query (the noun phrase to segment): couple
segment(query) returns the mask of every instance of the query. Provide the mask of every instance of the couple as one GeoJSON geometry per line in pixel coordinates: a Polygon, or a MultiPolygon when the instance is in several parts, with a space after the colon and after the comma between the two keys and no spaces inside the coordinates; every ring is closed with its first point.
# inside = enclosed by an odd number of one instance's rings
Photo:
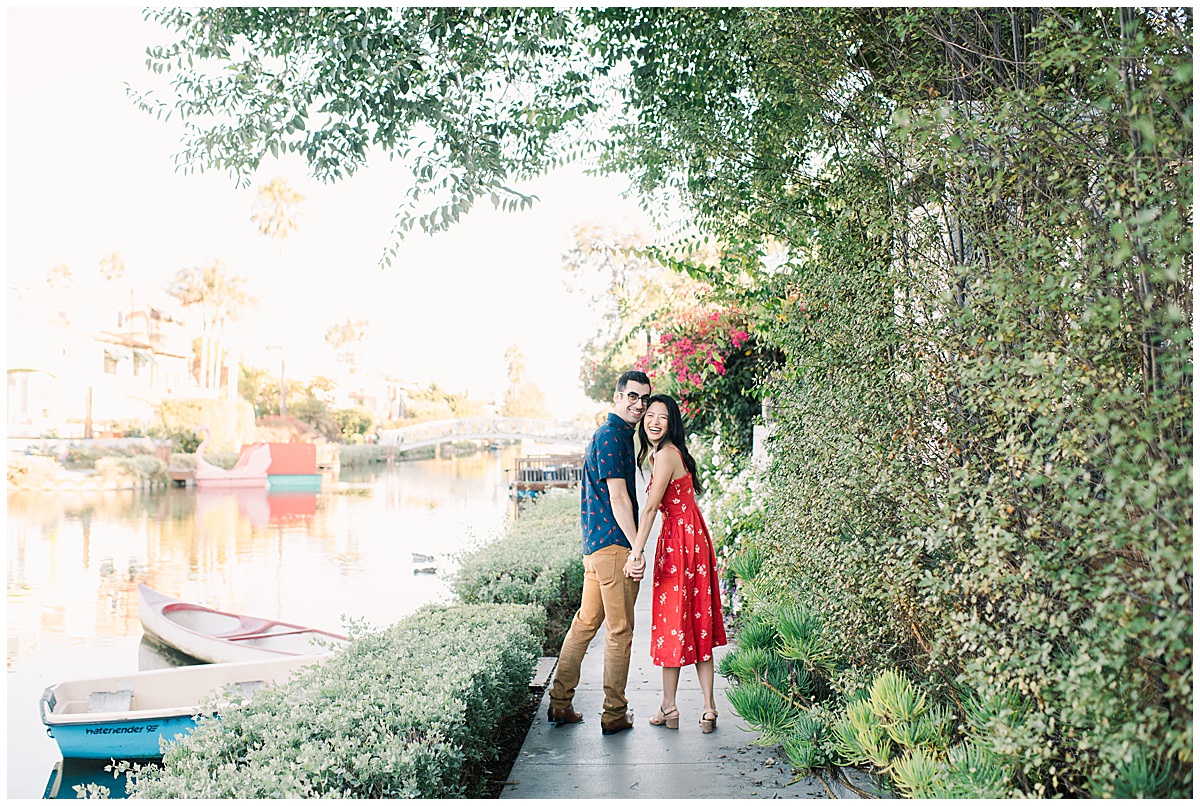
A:
{"type": "Polygon", "coordinates": [[[702,732],[710,733],[716,725],[713,648],[726,644],[714,550],[708,530],[695,502],[696,466],[685,445],[685,435],[678,404],[666,395],[652,395],[648,375],[630,370],[618,379],[612,412],[593,437],[586,451],[581,496],[581,513],[585,578],[581,603],[562,647],[550,694],[549,721],[558,725],[581,722],[584,716],[571,708],[583,658],[597,629],[607,621],[604,662],[602,734],[611,735],[634,727],[625,696],[634,626],[634,604],[647,566],[643,554],[657,509],[664,517],[655,556],[650,651],[653,664],[663,667],[663,697],[658,712],[649,721],[654,725],[677,730],[680,716],[675,700],[681,666],[696,664],[704,701],[700,722],[702,732]],[[646,504],[638,517],[634,470],[650,453],[652,473],[646,504]],[[642,451],[635,461],[633,428],[638,427],[642,451]]]}

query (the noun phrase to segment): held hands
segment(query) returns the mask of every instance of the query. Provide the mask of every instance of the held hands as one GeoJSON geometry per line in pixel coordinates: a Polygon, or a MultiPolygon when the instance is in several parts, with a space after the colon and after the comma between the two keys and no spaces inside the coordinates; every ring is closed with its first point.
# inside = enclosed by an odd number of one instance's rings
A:
{"type": "Polygon", "coordinates": [[[636,581],[640,581],[644,576],[646,568],[646,562],[644,556],[640,554],[636,556],[631,553],[628,558],[624,566],[623,572],[626,576],[636,581]]]}

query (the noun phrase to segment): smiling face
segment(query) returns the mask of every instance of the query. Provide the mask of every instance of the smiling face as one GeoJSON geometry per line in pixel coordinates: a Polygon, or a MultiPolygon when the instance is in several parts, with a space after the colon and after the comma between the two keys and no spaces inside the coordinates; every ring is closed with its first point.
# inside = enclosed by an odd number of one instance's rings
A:
{"type": "Polygon", "coordinates": [[[664,403],[656,401],[646,410],[642,424],[644,430],[651,444],[657,448],[668,431],[669,421],[669,413],[667,407],[664,403]]]}
{"type": "Polygon", "coordinates": [[[642,418],[646,411],[646,399],[650,394],[651,390],[649,385],[629,380],[623,390],[616,391],[614,395],[614,413],[623,420],[630,425],[637,425],[642,418]]]}

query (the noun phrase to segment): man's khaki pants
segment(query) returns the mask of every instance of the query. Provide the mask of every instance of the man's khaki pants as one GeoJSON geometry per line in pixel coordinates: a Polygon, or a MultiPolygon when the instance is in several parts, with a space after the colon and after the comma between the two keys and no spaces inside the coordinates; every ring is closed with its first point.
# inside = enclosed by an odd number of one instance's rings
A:
{"type": "Polygon", "coordinates": [[[626,714],[628,702],[625,695],[634,626],[634,607],[640,583],[625,576],[622,570],[630,550],[624,546],[612,545],[583,556],[585,575],[581,605],[574,617],[562,647],[551,691],[550,705],[557,709],[571,706],[580,675],[581,663],[592,639],[601,625],[607,622],[604,656],[604,709],[602,722],[616,721],[626,714]]]}

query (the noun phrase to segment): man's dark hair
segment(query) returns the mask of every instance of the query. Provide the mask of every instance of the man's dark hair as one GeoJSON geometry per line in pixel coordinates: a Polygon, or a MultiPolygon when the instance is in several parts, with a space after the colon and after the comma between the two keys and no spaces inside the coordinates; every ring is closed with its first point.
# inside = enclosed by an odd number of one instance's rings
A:
{"type": "Polygon", "coordinates": [[[647,374],[640,371],[632,370],[624,373],[619,377],[616,387],[616,392],[624,391],[628,383],[632,381],[650,386],[650,380],[647,374]]]}

